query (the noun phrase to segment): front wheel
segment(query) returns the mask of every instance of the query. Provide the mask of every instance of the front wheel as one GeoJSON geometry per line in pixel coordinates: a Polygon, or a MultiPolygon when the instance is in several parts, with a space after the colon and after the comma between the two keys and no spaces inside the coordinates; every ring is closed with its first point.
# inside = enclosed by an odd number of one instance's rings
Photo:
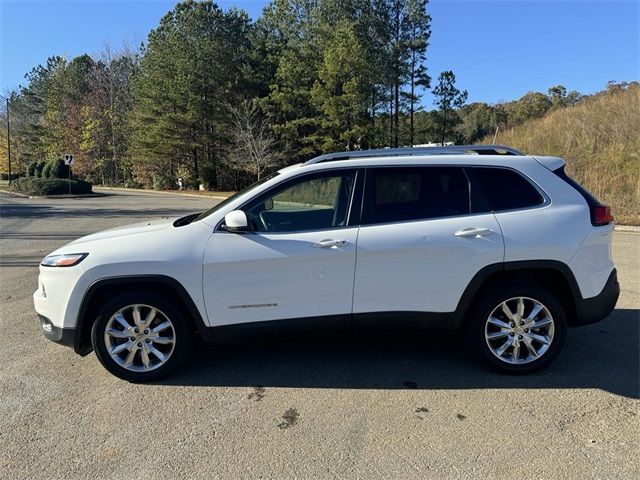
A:
{"type": "Polygon", "coordinates": [[[565,340],[567,325],[566,317],[563,307],[555,297],[541,287],[523,284],[506,287],[499,287],[496,291],[481,298],[473,312],[470,328],[470,339],[474,348],[492,366],[501,371],[511,373],[527,373],[543,367],[547,364],[559,353],[565,340]]]}
{"type": "Polygon", "coordinates": [[[163,298],[151,293],[143,292],[119,295],[105,304],[101,309],[92,327],[92,343],[98,359],[107,370],[120,378],[134,382],[144,382],[156,380],[168,374],[180,365],[186,358],[191,347],[192,336],[184,317],[174,305],[163,298]]]}

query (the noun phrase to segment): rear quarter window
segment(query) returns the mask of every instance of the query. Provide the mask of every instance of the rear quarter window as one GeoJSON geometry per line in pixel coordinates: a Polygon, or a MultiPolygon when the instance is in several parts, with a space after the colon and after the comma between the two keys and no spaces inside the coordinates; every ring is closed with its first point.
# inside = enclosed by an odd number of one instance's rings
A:
{"type": "Polygon", "coordinates": [[[538,190],[524,177],[516,171],[504,168],[478,167],[472,169],[475,178],[479,185],[492,211],[501,211],[514,210],[534,207],[544,203],[544,199],[538,190]]]}

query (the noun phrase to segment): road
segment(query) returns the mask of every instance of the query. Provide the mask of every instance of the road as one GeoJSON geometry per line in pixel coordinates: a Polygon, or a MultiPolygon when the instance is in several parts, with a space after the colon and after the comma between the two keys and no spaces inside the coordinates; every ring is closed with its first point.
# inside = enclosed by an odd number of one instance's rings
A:
{"type": "Polygon", "coordinates": [[[614,234],[614,254],[623,291],[615,313],[597,325],[571,330],[564,352],[547,370],[528,376],[514,377],[494,373],[467,356],[456,337],[406,338],[323,339],[241,345],[197,352],[193,361],[182,371],[156,385],[136,385],[123,382],[104,371],[93,354],[83,358],[42,338],[30,297],[36,287],[37,264],[44,255],[72,239],[101,229],[160,216],[174,216],[207,208],[214,200],[161,194],[119,192],[102,198],[32,200],[1,196],[0,284],[0,477],[9,479],[260,478],[608,478],[640,478],[640,373],[639,357],[640,295],[640,234],[614,234]]]}

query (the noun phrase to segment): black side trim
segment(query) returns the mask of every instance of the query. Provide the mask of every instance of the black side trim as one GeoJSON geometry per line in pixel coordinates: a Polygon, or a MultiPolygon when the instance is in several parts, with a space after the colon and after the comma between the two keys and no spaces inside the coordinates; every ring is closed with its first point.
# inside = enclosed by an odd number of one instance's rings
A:
{"type": "Polygon", "coordinates": [[[42,328],[43,335],[49,340],[62,345],[73,348],[76,340],[76,329],[72,328],[60,328],[53,325],[49,319],[42,315],[38,314],[38,315],[42,328]],[[44,330],[45,326],[52,331],[44,330]]]}
{"type": "Polygon", "coordinates": [[[392,333],[399,331],[425,331],[438,330],[444,327],[451,313],[426,312],[406,311],[390,311],[386,312],[356,313],[352,317],[352,328],[359,333],[364,332],[376,333],[381,331],[392,333]]]}
{"type": "Polygon", "coordinates": [[[581,301],[577,303],[577,317],[574,326],[579,326],[593,324],[607,317],[614,309],[620,293],[620,286],[617,277],[617,272],[614,267],[603,289],[600,294],[594,297],[585,299],[580,298],[581,301]]]}
{"type": "Polygon", "coordinates": [[[192,299],[181,283],[171,277],[160,275],[135,275],[131,276],[112,277],[99,280],[93,283],[85,293],[81,303],[77,320],[77,332],[73,346],[76,353],[83,355],[90,353],[91,348],[83,344],[86,325],[92,319],[87,319],[88,307],[93,296],[98,289],[104,286],[135,283],[160,283],[168,286],[178,295],[185,305],[195,325],[203,340],[208,343],[214,343],[216,339],[213,335],[210,328],[206,325],[192,299]]]}
{"type": "Polygon", "coordinates": [[[350,328],[351,314],[333,315],[297,318],[252,322],[212,327],[207,328],[218,341],[223,343],[268,337],[293,337],[313,335],[347,334],[350,328]]]}
{"type": "Polygon", "coordinates": [[[322,316],[253,322],[213,327],[209,328],[217,340],[223,343],[235,342],[250,339],[275,338],[295,338],[303,336],[338,335],[344,335],[351,332],[362,333],[390,333],[412,331],[427,331],[441,329],[444,322],[449,317],[449,313],[416,312],[412,311],[391,311],[387,312],[379,312],[322,316]]]}

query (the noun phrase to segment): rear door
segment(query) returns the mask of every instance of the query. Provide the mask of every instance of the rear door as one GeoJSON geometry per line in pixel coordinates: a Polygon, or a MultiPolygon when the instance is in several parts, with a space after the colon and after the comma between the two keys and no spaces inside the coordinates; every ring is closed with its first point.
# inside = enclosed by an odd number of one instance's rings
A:
{"type": "MultiPolygon", "coordinates": [[[[377,167],[367,169],[363,206],[363,215],[358,241],[353,310],[356,321],[367,313],[392,312],[418,313],[431,312],[451,312],[455,310],[465,288],[476,273],[486,265],[503,262],[504,246],[500,228],[493,213],[472,213],[470,183],[462,167],[435,166],[377,167]]],[[[393,315],[392,319],[402,320],[402,315],[393,315]]]]}

